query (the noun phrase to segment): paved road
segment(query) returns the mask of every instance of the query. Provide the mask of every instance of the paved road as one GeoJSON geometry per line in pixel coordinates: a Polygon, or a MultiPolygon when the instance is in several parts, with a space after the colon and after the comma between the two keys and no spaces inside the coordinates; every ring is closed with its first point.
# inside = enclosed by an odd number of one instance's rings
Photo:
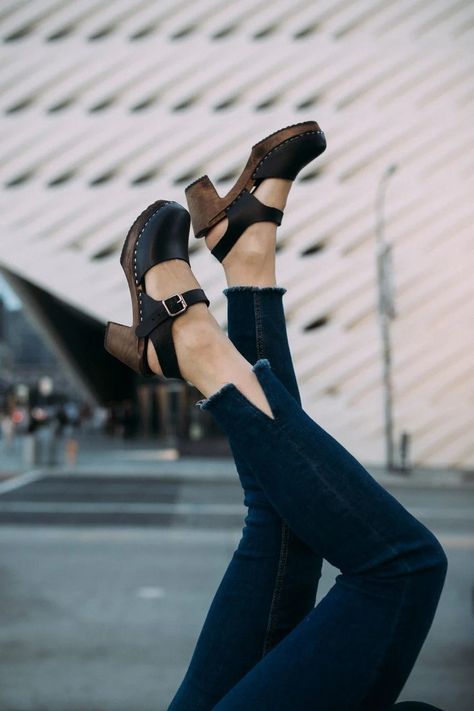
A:
{"type": "MultiPolygon", "coordinates": [[[[0,495],[1,506],[11,503],[59,505],[67,503],[79,508],[85,503],[118,505],[147,503],[198,506],[192,513],[173,513],[144,528],[136,518],[125,526],[129,512],[118,512],[112,526],[91,525],[85,517],[80,526],[66,518],[51,525],[34,518],[34,525],[26,518],[14,525],[4,519],[0,531],[0,711],[164,711],[184,672],[208,606],[239,536],[240,491],[230,481],[225,485],[168,478],[157,481],[146,477],[133,488],[127,478],[101,480],[93,476],[86,480],[78,478],[75,496],[62,479],[36,481],[0,495]],[[222,524],[216,526],[212,506],[237,507],[222,524]],[[192,528],[186,523],[189,514],[194,518],[192,528]]],[[[450,711],[472,711],[474,657],[472,599],[474,543],[473,490],[398,488],[395,495],[435,531],[447,550],[449,561],[448,578],[435,623],[402,698],[422,699],[450,711]]],[[[318,596],[322,597],[330,587],[337,571],[326,564],[318,596]]]]}
{"type": "MultiPolygon", "coordinates": [[[[30,524],[34,523],[69,524],[187,526],[205,528],[237,528],[241,525],[243,512],[242,491],[234,472],[211,476],[200,474],[192,476],[175,473],[159,475],[125,473],[119,476],[88,473],[69,474],[37,473],[28,474],[0,483],[0,524],[30,524]]],[[[434,487],[396,480],[386,486],[414,515],[430,527],[442,526],[447,522],[451,529],[463,530],[467,526],[474,525],[474,485],[434,487]]]]}

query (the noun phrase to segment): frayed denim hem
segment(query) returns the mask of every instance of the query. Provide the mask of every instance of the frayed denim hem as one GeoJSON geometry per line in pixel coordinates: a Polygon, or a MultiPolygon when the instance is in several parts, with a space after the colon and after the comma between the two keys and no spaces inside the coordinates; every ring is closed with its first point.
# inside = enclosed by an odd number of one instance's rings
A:
{"type": "MultiPolygon", "coordinates": [[[[234,383],[230,382],[225,384],[218,390],[207,398],[202,399],[196,402],[195,406],[203,410],[210,408],[229,390],[233,389],[237,389],[234,383]]],[[[271,365],[268,359],[262,358],[257,361],[252,367],[252,372],[257,373],[265,369],[271,369],[271,365]]]]}
{"type": "Polygon", "coordinates": [[[246,286],[231,286],[233,287],[228,287],[223,290],[224,295],[242,292],[261,293],[275,293],[283,295],[287,292],[287,288],[276,286],[272,287],[246,286]]]}
{"type": "Polygon", "coordinates": [[[235,388],[235,385],[230,382],[225,384],[218,390],[207,398],[202,399],[196,402],[195,406],[201,409],[207,409],[212,406],[215,402],[221,398],[224,393],[231,389],[235,388]]]}
{"type": "Polygon", "coordinates": [[[260,358],[252,367],[252,371],[256,373],[261,370],[267,369],[271,369],[271,365],[269,360],[266,358],[260,358]]]}

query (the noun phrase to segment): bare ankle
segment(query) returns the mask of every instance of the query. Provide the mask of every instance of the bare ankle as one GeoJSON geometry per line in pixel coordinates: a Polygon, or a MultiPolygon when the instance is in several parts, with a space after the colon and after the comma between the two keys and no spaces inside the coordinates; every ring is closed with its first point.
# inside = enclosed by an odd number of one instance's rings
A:
{"type": "Polygon", "coordinates": [[[173,338],[180,368],[184,378],[196,385],[195,373],[201,362],[208,361],[211,353],[220,334],[220,330],[217,324],[206,308],[200,309],[198,304],[181,317],[177,319],[173,325],[173,338]]]}
{"type": "Polygon", "coordinates": [[[267,223],[258,223],[251,226],[223,261],[224,268],[228,286],[241,285],[274,286],[276,282],[275,267],[275,253],[276,231],[275,226],[267,223]]]}
{"type": "MultiPolygon", "coordinates": [[[[275,262],[276,224],[272,221],[266,222],[254,222],[240,235],[237,241],[221,260],[226,274],[228,286],[248,284],[262,286],[275,286],[275,262]]],[[[286,202],[291,185],[291,181],[271,178],[263,180],[253,193],[259,202],[266,206],[284,210],[286,202]]],[[[210,229],[206,237],[207,248],[212,251],[218,244],[226,232],[229,224],[228,219],[224,219],[210,229]]]]}
{"type": "MultiPolygon", "coordinates": [[[[203,303],[197,303],[183,314],[175,318],[172,327],[172,336],[180,370],[185,379],[193,382],[191,375],[193,370],[191,360],[201,357],[209,347],[215,334],[216,325],[208,310],[207,306],[203,303]]],[[[147,354],[149,366],[156,374],[162,374],[158,357],[151,339],[148,342],[147,354]]]]}

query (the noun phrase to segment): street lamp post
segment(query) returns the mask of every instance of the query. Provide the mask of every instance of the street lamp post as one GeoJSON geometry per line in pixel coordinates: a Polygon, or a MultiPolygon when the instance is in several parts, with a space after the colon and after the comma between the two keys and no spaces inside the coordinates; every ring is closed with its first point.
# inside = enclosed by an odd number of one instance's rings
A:
{"type": "Polygon", "coordinates": [[[392,372],[392,354],[390,324],[396,315],[394,303],[393,280],[392,246],[385,240],[385,215],[384,211],[386,191],[389,179],[397,171],[397,165],[391,163],[384,171],[377,187],[375,205],[375,228],[378,297],[378,312],[382,345],[382,366],[384,413],[384,430],[386,465],[388,471],[396,470],[395,461],[393,403],[392,372]]]}

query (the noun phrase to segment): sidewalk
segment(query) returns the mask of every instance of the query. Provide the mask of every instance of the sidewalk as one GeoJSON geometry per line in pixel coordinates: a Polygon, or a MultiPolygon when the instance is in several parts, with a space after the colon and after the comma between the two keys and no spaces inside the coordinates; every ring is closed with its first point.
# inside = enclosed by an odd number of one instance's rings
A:
{"type": "MultiPolygon", "coordinates": [[[[9,451],[4,451],[3,445],[0,441],[0,482],[19,475],[33,472],[37,474],[58,474],[106,476],[130,476],[134,474],[159,478],[163,477],[194,481],[234,480],[237,475],[232,457],[227,456],[181,456],[174,446],[156,446],[152,440],[116,440],[95,434],[82,436],[79,441],[79,447],[77,461],[72,467],[66,463],[64,453],[64,442],[59,442],[57,464],[53,466],[36,465],[32,467],[23,462],[23,443],[21,439],[17,440],[9,451]]],[[[408,473],[390,473],[383,466],[367,463],[363,464],[376,480],[383,485],[392,487],[425,488],[474,488],[474,471],[467,471],[444,468],[421,468],[408,473]]],[[[219,441],[216,445],[217,451],[221,453],[227,450],[219,441]]]]}

